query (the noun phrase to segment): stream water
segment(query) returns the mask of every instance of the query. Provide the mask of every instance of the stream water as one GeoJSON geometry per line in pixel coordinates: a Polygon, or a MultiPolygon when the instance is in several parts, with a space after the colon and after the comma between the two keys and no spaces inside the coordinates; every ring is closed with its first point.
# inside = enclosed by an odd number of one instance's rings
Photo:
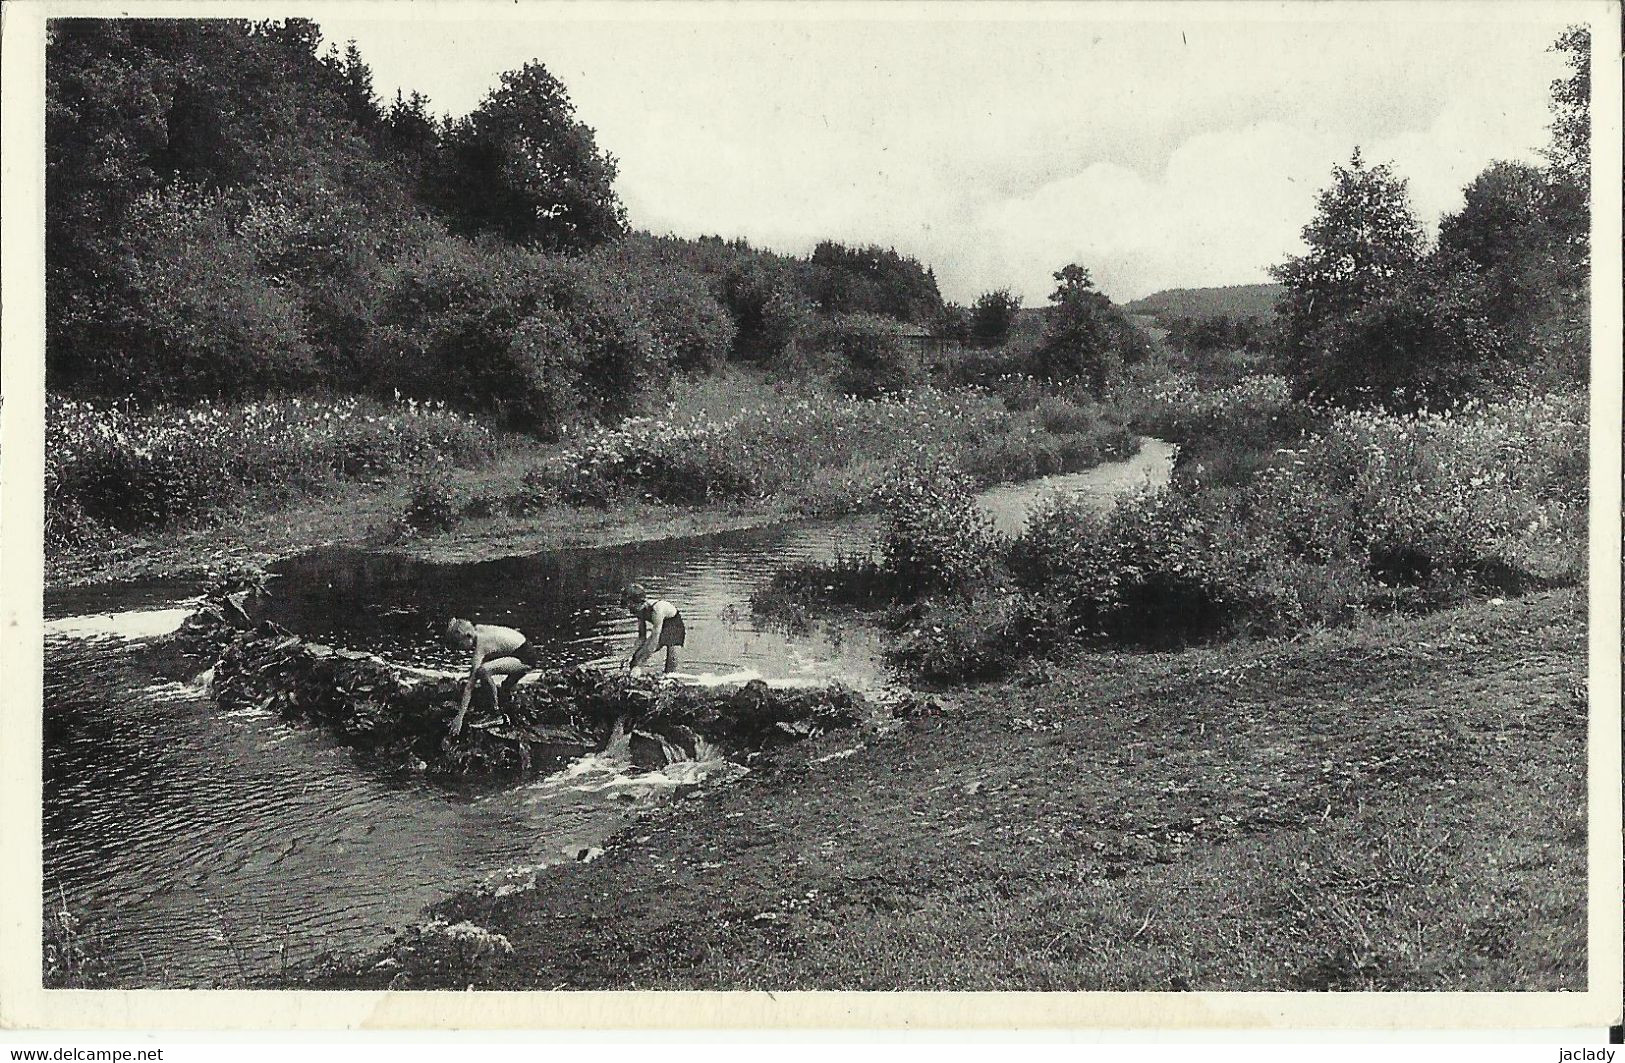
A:
{"type": "MultiPolygon", "coordinates": [[[[144,661],[142,647],[184,618],[190,586],[156,582],[49,593],[45,603],[44,897],[48,913],[65,907],[91,932],[121,983],[156,986],[228,985],[309,961],[327,949],[362,949],[381,944],[435,900],[473,882],[495,889],[522,888],[540,868],[583,855],[647,805],[703,779],[741,770],[713,756],[639,773],[614,749],[582,759],[554,775],[492,795],[458,794],[416,778],[388,778],[355,765],[347,751],[316,731],[290,727],[268,712],[220,713],[201,685],[161,680],[144,661]]],[[[449,613],[519,627],[558,663],[609,664],[625,659],[636,623],[613,603],[617,588],[634,579],[680,606],[690,636],[680,670],[692,681],[843,682],[865,688],[889,683],[879,633],[861,625],[786,632],[752,621],[749,597],[777,568],[789,563],[868,551],[877,525],[868,517],[449,566],[348,550],[319,550],[276,566],[269,615],[297,633],[420,667],[458,667],[435,641],[435,625],[449,613]]],[[[1173,448],[1149,439],[1137,457],[1081,473],[995,489],[982,500],[1002,531],[1017,531],[1029,508],[1047,495],[1066,492],[1100,500],[1167,476],[1173,448]]]]}

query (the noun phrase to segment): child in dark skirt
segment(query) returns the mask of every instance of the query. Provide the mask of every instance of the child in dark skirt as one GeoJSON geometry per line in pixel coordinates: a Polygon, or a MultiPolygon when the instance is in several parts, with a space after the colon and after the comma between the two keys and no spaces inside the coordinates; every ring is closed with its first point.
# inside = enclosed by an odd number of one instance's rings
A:
{"type": "Polygon", "coordinates": [[[668,601],[652,598],[640,584],[629,584],[623,589],[622,600],[625,608],[639,620],[638,640],[629,663],[629,669],[636,669],[662,648],[666,651],[664,673],[674,672],[678,664],[678,648],[685,645],[686,629],[680,611],[668,601]]]}

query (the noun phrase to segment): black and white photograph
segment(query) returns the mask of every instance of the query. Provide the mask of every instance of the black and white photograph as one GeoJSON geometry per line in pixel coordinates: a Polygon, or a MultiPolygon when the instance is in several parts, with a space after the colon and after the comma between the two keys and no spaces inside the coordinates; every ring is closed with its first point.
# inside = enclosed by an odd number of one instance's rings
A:
{"type": "Polygon", "coordinates": [[[738,991],[839,991],[861,1008],[904,993],[1008,993],[1036,1008],[1150,993],[1168,1009],[1240,993],[1383,1008],[1475,993],[1619,1000],[1619,498],[1618,453],[1618,5],[1608,4],[621,4],[8,5],[39,24],[37,93],[7,100],[7,151],[37,130],[37,321],[9,302],[5,453],[7,623],[34,678],[7,693],[6,774],[40,784],[7,808],[32,873],[5,886],[30,997],[116,1002],[125,990],[288,990],[337,1008],[371,993],[437,990],[391,1020],[410,1027],[504,991],[565,1008],[582,991],[738,991]]]}

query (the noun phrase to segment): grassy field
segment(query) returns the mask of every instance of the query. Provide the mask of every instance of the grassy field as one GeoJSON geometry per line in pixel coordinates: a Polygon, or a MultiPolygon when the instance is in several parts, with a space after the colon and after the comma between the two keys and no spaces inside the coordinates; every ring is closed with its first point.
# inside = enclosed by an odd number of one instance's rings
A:
{"type": "Polygon", "coordinates": [[[1584,598],[1573,589],[1467,606],[1419,618],[1371,620],[1283,645],[1240,642],[1167,654],[1092,654],[964,693],[941,713],[878,735],[833,734],[759,764],[741,783],[653,814],[613,839],[604,858],[543,877],[535,890],[498,898],[461,894],[434,911],[464,944],[448,950],[444,934],[406,932],[387,956],[339,964],[312,980],[322,987],[1058,990],[1550,990],[1583,988],[1586,956],[1584,598]]]}

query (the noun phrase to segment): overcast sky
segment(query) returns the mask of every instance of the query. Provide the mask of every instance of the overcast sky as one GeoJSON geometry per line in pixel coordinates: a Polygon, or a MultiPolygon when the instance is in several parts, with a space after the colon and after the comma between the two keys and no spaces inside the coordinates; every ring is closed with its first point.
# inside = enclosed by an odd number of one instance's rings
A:
{"type": "Polygon", "coordinates": [[[967,303],[989,288],[1010,287],[1033,305],[1046,300],[1054,271],[1070,261],[1088,266],[1101,289],[1122,302],[1163,288],[1266,281],[1266,268],[1301,247],[1299,234],[1332,167],[1359,145],[1368,161],[1390,161],[1410,182],[1413,204],[1429,224],[1460,205],[1462,187],[1492,159],[1533,159],[1546,140],[1548,85],[1565,70],[1548,46],[1575,13],[1559,4],[1245,7],[1214,3],[1118,8],[1082,4],[1010,7],[979,3],[944,6],[516,8],[501,20],[446,20],[455,4],[425,9],[440,20],[317,17],[330,40],[356,40],[386,101],[399,89],[423,91],[437,113],[466,114],[509,71],[537,58],[565,83],[579,114],[621,166],[617,186],[633,226],[662,234],[743,236],[758,245],[803,254],[820,238],[894,246],[934,267],[945,298],[967,303]]]}

